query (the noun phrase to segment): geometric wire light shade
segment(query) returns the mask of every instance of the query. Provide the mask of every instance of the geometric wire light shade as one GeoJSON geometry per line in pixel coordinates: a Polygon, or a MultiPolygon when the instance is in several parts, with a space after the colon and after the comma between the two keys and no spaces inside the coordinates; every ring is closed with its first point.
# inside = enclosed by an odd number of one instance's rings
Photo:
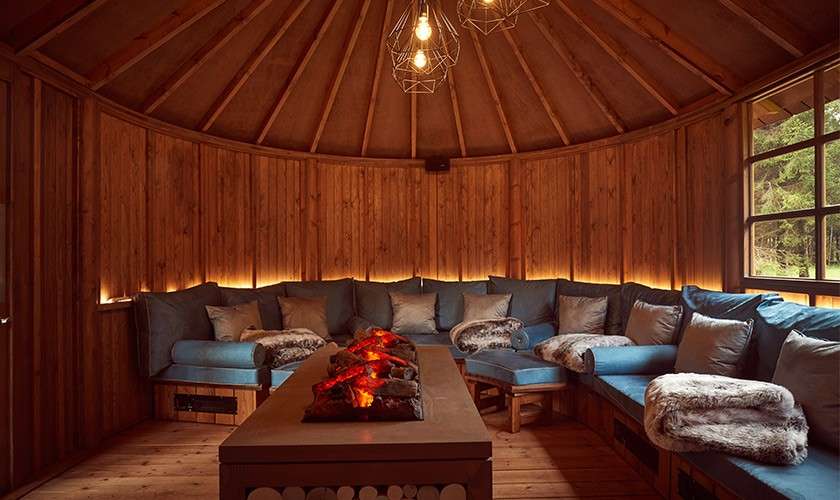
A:
{"type": "Polygon", "coordinates": [[[459,0],[457,8],[460,24],[467,28],[479,31],[485,35],[498,31],[510,29],[516,26],[519,15],[548,5],[551,0],[459,0]]]}
{"type": "Polygon", "coordinates": [[[411,0],[409,4],[395,25],[388,37],[387,44],[391,54],[394,77],[405,93],[433,93],[446,80],[449,69],[456,64],[460,51],[460,41],[458,33],[445,15],[437,0],[411,0]]]}

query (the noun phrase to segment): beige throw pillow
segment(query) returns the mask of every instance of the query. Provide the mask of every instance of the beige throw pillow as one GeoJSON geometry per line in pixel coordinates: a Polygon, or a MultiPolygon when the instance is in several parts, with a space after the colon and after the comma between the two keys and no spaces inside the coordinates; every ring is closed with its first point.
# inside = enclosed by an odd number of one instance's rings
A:
{"type": "Polygon", "coordinates": [[[479,320],[486,320],[501,319],[507,317],[512,294],[480,294],[464,293],[464,313],[463,322],[479,320]]]}
{"type": "Polygon", "coordinates": [[[424,294],[408,294],[396,292],[389,292],[393,313],[392,331],[399,334],[436,334],[435,317],[436,293],[424,294]]]}
{"type": "Polygon", "coordinates": [[[253,301],[248,303],[225,307],[219,306],[205,306],[209,318],[213,326],[215,339],[218,341],[230,341],[239,342],[243,331],[247,329],[261,330],[263,327],[260,315],[258,301],[253,301]]]}
{"type": "Polygon", "coordinates": [[[636,300],[630,313],[625,331],[625,335],[634,341],[635,345],[666,345],[675,343],[676,334],[682,318],[682,307],[678,305],[653,305],[642,301],[636,300]]]}
{"type": "Polygon", "coordinates": [[[278,301],[280,306],[282,317],[284,330],[303,328],[311,330],[323,338],[329,338],[329,332],[327,322],[326,303],[328,298],[324,297],[315,297],[311,298],[299,297],[278,297],[278,301]]]}
{"type": "Polygon", "coordinates": [[[557,318],[558,334],[589,334],[604,335],[608,303],[608,297],[598,297],[594,298],[578,296],[571,296],[557,295],[557,318]]]}
{"type": "Polygon", "coordinates": [[[735,377],[739,376],[752,332],[752,320],[744,321],[713,318],[694,312],[679,344],[675,366],[675,372],[681,372],[707,374],[735,377]]]}

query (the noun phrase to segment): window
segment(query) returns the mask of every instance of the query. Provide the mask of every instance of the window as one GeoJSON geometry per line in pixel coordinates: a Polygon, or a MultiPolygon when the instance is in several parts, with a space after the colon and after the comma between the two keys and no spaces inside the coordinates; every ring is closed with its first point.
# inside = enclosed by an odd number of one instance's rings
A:
{"type": "Polygon", "coordinates": [[[750,103],[751,143],[747,160],[748,178],[747,217],[749,245],[748,277],[773,279],[840,280],[840,98],[840,66],[819,70],[750,103]]]}

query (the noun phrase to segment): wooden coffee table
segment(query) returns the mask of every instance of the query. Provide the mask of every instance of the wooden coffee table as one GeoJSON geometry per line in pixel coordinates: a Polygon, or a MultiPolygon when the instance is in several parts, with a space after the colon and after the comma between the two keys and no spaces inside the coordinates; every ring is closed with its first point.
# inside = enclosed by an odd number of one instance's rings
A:
{"type": "Polygon", "coordinates": [[[395,488],[446,490],[451,498],[465,497],[471,499],[492,499],[492,448],[491,439],[447,348],[434,346],[417,347],[424,407],[424,421],[385,422],[301,423],[304,410],[313,400],[311,386],[327,376],[328,357],[339,349],[332,344],[322,349],[309,359],[242,424],[219,447],[220,475],[220,494],[222,499],[246,499],[255,489],[268,488],[284,493],[283,498],[309,493],[320,498],[348,497],[351,488],[357,498],[373,495],[373,489],[386,498],[389,486],[395,494],[395,488]]]}

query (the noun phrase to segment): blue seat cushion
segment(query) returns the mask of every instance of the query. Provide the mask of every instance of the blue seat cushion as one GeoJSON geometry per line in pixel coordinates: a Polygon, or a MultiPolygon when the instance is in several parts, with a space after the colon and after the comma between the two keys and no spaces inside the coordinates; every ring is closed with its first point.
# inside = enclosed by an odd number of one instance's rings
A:
{"type": "Polygon", "coordinates": [[[606,375],[595,377],[595,387],[596,391],[625,413],[641,424],[644,420],[644,402],[645,390],[649,383],[660,375],[606,375]]]}
{"type": "Polygon", "coordinates": [[[514,349],[521,351],[533,349],[535,345],[556,335],[557,331],[554,323],[541,323],[535,325],[527,326],[522,330],[514,332],[511,337],[511,344],[514,349]]]}
{"type": "Polygon", "coordinates": [[[543,384],[565,383],[567,379],[565,370],[562,366],[542,360],[529,352],[518,352],[511,350],[489,350],[478,352],[466,358],[465,363],[467,374],[476,375],[518,386],[526,385],[543,384]]]}
{"type": "Polygon", "coordinates": [[[802,464],[791,466],[770,465],[715,452],[683,453],[682,457],[714,480],[724,485],[742,498],[781,499],[824,499],[837,498],[840,491],[840,454],[825,447],[811,444],[808,448],[808,457],[802,464]]]}
{"type": "Polygon", "coordinates": [[[231,368],[213,367],[179,364],[172,364],[152,379],[152,380],[171,382],[239,386],[253,388],[261,388],[268,380],[268,369],[264,367],[260,368],[231,368]]]}
{"type": "Polygon", "coordinates": [[[487,293],[488,281],[442,281],[430,279],[423,279],[422,286],[422,293],[437,293],[437,299],[435,309],[436,326],[439,331],[450,330],[456,325],[463,321],[464,309],[463,293],[470,293],[483,295],[487,293]]]}
{"type": "Polygon", "coordinates": [[[271,370],[270,376],[271,380],[271,387],[274,388],[278,387],[284,383],[304,361],[296,361],[271,370]]]}
{"type": "Polygon", "coordinates": [[[596,375],[661,374],[673,372],[677,354],[677,346],[671,345],[644,345],[640,346],[604,347],[597,347],[587,350],[584,356],[587,372],[596,375]]]}

